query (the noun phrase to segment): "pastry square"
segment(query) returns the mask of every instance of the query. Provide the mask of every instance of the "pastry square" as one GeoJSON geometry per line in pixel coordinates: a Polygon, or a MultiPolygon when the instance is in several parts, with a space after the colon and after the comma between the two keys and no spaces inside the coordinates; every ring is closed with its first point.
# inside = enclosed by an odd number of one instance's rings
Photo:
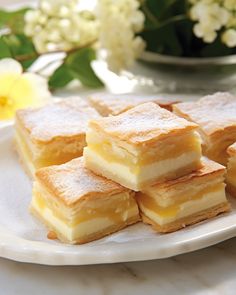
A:
{"type": "Polygon", "coordinates": [[[172,104],[179,102],[169,99],[156,96],[158,95],[137,94],[133,93],[129,94],[117,94],[99,93],[95,93],[97,94],[89,95],[88,99],[92,107],[94,107],[102,116],[117,115],[134,107],[141,104],[148,102],[153,102],[166,109],[172,111],[172,104]]]}
{"type": "Polygon", "coordinates": [[[219,163],[226,165],[228,156],[227,153],[227,148],[236,141],[236,97],[228,93],[215,93],[215,94],[203,97],[198,102],[189,102],[177,104],[173,107],[175,114],[176,114],[186,119],[196,123],[200,126],[200,133],[202,137],[203,145],[203,152],[206,156],[219,163]]]}
{"type": "Polygon", "coordinates": [[[42,167],[64,163],[72,159],[82,155],[84,146],[86,145],[85,137],[88,121],[92,118],[99,118],[100,116],[87,102],[78,97],[70,97],[47,105],[40,108],[32,108],[20,110],[16,113],[15,126],[16,134],[15,136],[16,148],[27,171],[32,177],[36,170],[42,167]]]}
{"type": "Polygon", "coordinates": [[[226,181],[227,179],[227,184],[226,188],[229,193],[233,196],[236,197],[236,143],[232,144],[227,150],[229,157],[227,167],[227,176],[226,181]]]}
{"type": "Polygon", "coordinates": [[[85,168],[83,157],[81,157],[64,164],[42,168],[37,171],[33,189],[33,196],[31,204],[31,212],[43,221],[50,231],[54,232],[57,238],[64,242],[72,244],[83,244],[106,236],[140,220],[138,207],[133,194],[135,193],[109,180],[94,174],[89,170],[85,168]]]}
{"type": "Polygon", "coordinates": [[[84,151],[86,166],[97,174],[104,176],[115,181],[128,188],[138,191],[147,185],[167,179],[177,178],[199,168],[201,164],[200,160],[201,154],[201,148],[200,137],[196,131],[198,127],[197,125],[179,117],[155,104],[150,102],[135,107],[119,115],[102,118],[95,120],[91,120],[86,135],[87,146],[84,151]]]}
{"type": "Polygon", "coordinates": [[[143,191],[137,194],[136,198],[138,202],[142,218],[145,223],[151,224],[156,231],[165,233],[172,232],[187,226],[215,216],[219,214],[230,210],[230,206],[225,195],[225,186],[224,181],[225,167],[204,157],[202,160],[203,167],[198,170],[180,178],[151,186],[147,188],[143,191]]]}

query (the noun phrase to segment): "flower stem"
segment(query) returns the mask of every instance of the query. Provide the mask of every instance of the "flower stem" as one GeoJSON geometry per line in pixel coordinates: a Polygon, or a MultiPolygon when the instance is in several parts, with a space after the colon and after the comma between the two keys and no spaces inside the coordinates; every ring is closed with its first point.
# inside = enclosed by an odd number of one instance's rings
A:
{"type": "Polygon", "coordinates": [[[167,20],[163,22],[158,24],[159,25],[153,26],[154,27],[144,29],[144,31],[150,31],[154,30],[159,29],[172,23],[173,23],[187,19],[187,16],[185,15],[177,15],[173,17],[168,19],[167,20]]]}
{"type": "Polygon", "coordinates": [[[63,51],[65,50],[58,50],[46,52],[40,53],[34,52],[36,53],[30,54],[25,54],[17,56],[17,55],[13,57],[20,62],[22,62],[36,58],[40,57],[41,56],[54,54],[65,53],[66,55],[77,51],[78,50],[88,47],[92,46],[93,45],[97,42],[97,39],[95,39],[89,43],[85,45],[76,47],[69,50],[63,51]]]}
{"type": "Polygon", "coordinates": [[[181,15],[177,15],[171,18],[166,20],[167,21],[162,22],[159,27],[162,27],[175,22],[181,21],[187,19],[187,16],[183,14],[181,15]]]}
{"type": "Polygon", "coordinates": [[[143,11],[147,17],[153,24],[158,25],[160,24],[157,18],[156,17],[150,10],[146,4],[145,0],[142,4],[142,7],[143,11]]]}

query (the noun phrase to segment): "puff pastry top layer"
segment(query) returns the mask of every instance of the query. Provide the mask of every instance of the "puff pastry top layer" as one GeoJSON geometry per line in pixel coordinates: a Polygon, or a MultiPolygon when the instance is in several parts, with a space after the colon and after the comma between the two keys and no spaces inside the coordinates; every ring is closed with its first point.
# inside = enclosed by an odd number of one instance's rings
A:
{"type": "Polygon", "coordinates": [[[17,111],[16,115],[16,119],[24,129],[28,132],[31,139],[37,141],[44,142],[48,142],[58,137],[68,137],[82,134],[86,132],[88,121],[92,118],[99,118],[100,116],[97,111],[90,107],[88,103],[82,99],[78,97],[70,97],[57,102],[55,102],[39,108],[30,108],[17,111]]]}
{"type": "Polygon", "coordinates": [[[187,131],[193,130],[198,128],[198,125],[197,125],[177,116],[174,114],[160,107],[154,103],[151,102],[139,105],[119,115],[99,119],[90,121],[89,126],[110,136],[116,139],[128,142],[134,145],[139,145],[155,142],[160,139],[163,139],[169,136],[180,134],[184,134],[187,131]]]}
{"type": "Polygon", "coordinates": [[[118,184],[112,181],[105,178],[99,176],[95,174],[89,170],[84,166],[84,161],[83,156],[61,165],[57,165],[44,168],[40,169],[36,172],[36,178],[39,183],[44,187],[54,196],[59,199],[64,203],[69,206],[74,205],[78,202],[89,198],[98,199],[105,196],[108,196],[123,192],[129,192],[130,190],[125,188],[118,184]]]}
{"type": "Polygon", "coordinates": [[[153,102],[166,109],[171,110],[174,103],[177,103],[177,101],[160,97],[157,97],[157,95],[153,95],[135,94],[134,93],[130,94],[116,94],[98,93],[90,96],[88,98],[92,106],[96,108],[103,116],[113,115],[117,115],[137,105],[148,102],[153,102]]]}
{"type": "Polygon", "coordinates": [[[191,102],[181,103],[174,106],[174,111],[178,114],[189,120],[194,122],[200,125],[203,131],[209,136],[213,135],[218,132],[220,132],[227,128],[231,129],[232,128],[236,129],[236,97],[229,93],[223,92],[219,92],[212,95],[205,96],[196,102],[191,102]]]}

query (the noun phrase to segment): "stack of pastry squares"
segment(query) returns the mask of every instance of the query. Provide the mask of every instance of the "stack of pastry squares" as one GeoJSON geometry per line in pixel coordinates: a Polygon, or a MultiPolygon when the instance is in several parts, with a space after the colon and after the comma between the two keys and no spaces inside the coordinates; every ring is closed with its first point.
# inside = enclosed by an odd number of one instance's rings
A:
{"type": "Polygon", "coordinates": [[[141,192],[137,194],[137,200],[140,207],[143,221],[152,225],[154,229],[160,232],[172,232],[188,225],[193,224],[212,217],[229,210],[229,205],[225,193],[225,186],[224,181],[225,167],[217,163],[203,157],[202,162],[203,167],[189,174],[174,180],[171,180],[148,187],[141,192]]]}
{"type": "Polygon", "coordinates": [[[227,189],[230,194],[235,197],[236,197],[236,142],[230,146],[227,150],[229,158],[227,168],[227,189]]]}
{"type": "Polygon", "coordinates": [[[236,141],[236,97],[228,93],[219,93],[221,92],[215,94],[206,96],[195,102],[189,102],[177,104],[173,107],[175,114],[176,114],[192,122],[197,123],[200,127],[200,132],[203,143],[203,152],[205,155],[213,160],[225,165],[227,164],[227,148],[236,141]]]}
{"type": "Polygon", "coordinates": [[[86,134],[87,146],[84,150],[84,154],[86,166],[97,174],[113,180],[135,191],[139,191],[136,196],[141,213],[144,222],[152,224],[154,229],[160,232],[171,232],[186,226],[228,211],[230,207],[226,198],[224,180],[225,168],[217,163],[202,157],[201,148],[201,142],[197,131],[199,127],[195,124],[179,117],[153,103],[145,103],[116,116],[91,120],[86,134]]]}
{"type": "Polygon", "coordinates": [[[32,108],[20,110],[16,113],[15,127],[16,133],[15,139],[16,143],[16,148],[25,166],[27,172],[33,177],[36,170],[43,167],[57,164],[61,164],[82,155],[84,146],[86,145],[85,137],[88,121],[92,118],[96,118],[101,117],[87,102],[78,97],[71,97],[47,105],[39,108],[32,108]]]}
{"type": "MultiPolygon", "coordinates": [[[[232,140],[226,130],[234,128],[228,109],[233,104],[233,98],[225,94],[216,94],[224,99],[222,106],[228,116],[219,118],[215,127],[206,114],[207,110],[202,110],[202,102],[192,103],[190,108],[184,104],[176,105],[175,110],[181,117],[159,106],[156,101],[141,103],[127,104],[122,103],[104,112],[97,108],[101,115],[111,115],[103,118],[86,102],[78,98],[71,98],[36,109],[20,110],[16,116],[16,140],[18,150],[32,175],[36,169],[31,206],[31,211],[43,221],[56,237],[65,242],[73,244],[81,244],[98,239],[139,221],[141,213],[143,222],[151,224],[158,232],[170,232],[228,211],[230,207],[225,195],[225,187],[224,180],[225,168],[209,159],[202,157],[201,140],[196,118],[201,118],[201,136],[205,131],[205,150],[214,150],[213,145],[222,140],[213,131],[221,132],[221,126],[225,127],[227,135],[227,143],[232,140]],[[183,110],[195,113],[194,118],[183,114],[183,110]]],[[[228,151],[232,155],[231,168],[236,162],[236,150],[233,145],[228,151]]],[[[208,109],[212,105],[211,98],[204,98],[208,109]]],[[[216,116],[219,106],[212,117],[216,116]]],[[[235,185],[231,181],[231,188],[235,185]]]]}
{"type": "Polygon", "coordinates": [[[134,198],[134,192],[112,181],[96,175],[89,170],[85,168],[83,157],[80,157],[65,164],[43,168],[37,171],[33,189],[33,198],[31,204],[31,211],[43,221],[49,229],[53,231],[59,239],[65,242],[73,244],[80,244],[95,240],[126,227],[128,225],[135,223],[140,219],[137,205],[134,198]]]}
{"type": "Polygon", "coordinates": [[[115,181],[137,192],[149,184],[168,179],[177,178],[190,172],[195,170],[201,166],[200,158],[201,156],[201,145],[199,136],[196,131],[198,127],[197,125],[179,117],[151,102],[139,105],[130,110],[119,115],[103,118],[96,120],[90,120],[88,130],[86,136],[87,146],[84,150],[84,154],[87,167],[95,172],[115,181]]]}
{"type": "Polygon", "coordinates": [[[102,116],[117,115],[130,109],[140,104],[148,102],[153,102],[157,104],[162,107],[171,111],[174,103],[178,102],[172,99],[167,99],[156,95],[140,94],[117,94],[99,93],[89,95],[88,99],[92,107],[94,107],[102,116]]]}

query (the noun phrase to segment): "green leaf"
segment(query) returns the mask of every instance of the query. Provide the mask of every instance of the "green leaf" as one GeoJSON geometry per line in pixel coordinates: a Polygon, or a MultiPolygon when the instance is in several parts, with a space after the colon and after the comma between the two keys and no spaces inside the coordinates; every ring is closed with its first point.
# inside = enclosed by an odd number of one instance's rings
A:
{"type": "Polygon", "coordinates": [[[184,24],[187,24],[186,0],[146,0],[142,2],[141,10],[142,9],[145,15],[145,27],[141,35],[146,42],[147,46],[147,50],[164,54],[169,55],[180,56],[184,54],[185,46],[191,42],[191,31],[189,31],[189,26],[185,27],[184,24]],[[185,30],[188,35],[186,41],[179,28],[181,27],[182,30],[185,30]]]}
{"type": "Polygon", "coordinates": [[[22,65],[24,69],[26,69],[37,59],[38,55],[31,39],[23,34],[12,34],[8,35],[2,36],[3,41],[6,43],[11,53],[12,57],[18,60],[22,65]]]}
{"type": "Polygon", "coordinates": [[[158,25],[162,25],[162,23],[168,20],[168,19],[180,14],[185,14],[186,1],[184,0],[144,0],[141,5],[141,9],[145,15],[145,29],[150,28],[154,26],[155,27],[158,25]]]}
{"type": "Polygon", "coordinates": [[[70,82],[74,79],[74,78],[71,73],[66,64],[62,64],[62,65],[58,67],[49,79],[49,86],[51,89],[55,89],[64,87],[70,82]]]}
{"type": "Polygon", "coordinates": [[[183,50],[176,33],[175,27],[173,24],[169,24],[158,29],[145,31],[141,34],[142,38],[146,41],[147,45],[147,50],[154,52],[157,52],[161,54],[171,55],[176,56],[181,56],[183,51],[183,50]]]}
{"type": "Polygon", "coordinates": [[[163,14],[166,10],[170,9],[172,4],[177,1],[175,0],[146,0],[142,5],[143,11],[148,14],[150,13],[158,19],[160,19],[163,14]]]}
{"type": "Polygon", "coordinates": [[[5,42],[1,36],[0,38],[0,59],[8,57],[11,57],[12,56],[8,46],[5,42]]]}
{"type": "Polygon", "coordinates": [[[193,30],[193,23],[191,20],[187,19],[180,22],[177,22],[175,25],[177,37],[181,45],[183,50],[182,55],[187,56],[191,56],[193,53],[193,41],[194,37],[193,30]]]}
{"type": "Polygon", "coordinates": [[[228,47],[224,44],[222,42],[219,36],[214,42],[208,45],[208,44],[204,46],[200,53],[202,57],[213,57],[229,55],[234,53],[234,51],[233,49],[228,47]]]}
{"type": "Polygon", "coordinates": [[[104,86],[103,82],[97,77],[92,67],[91,68],[91,63],[96,57],[96,55],[94,49],[90,48],[84,48],[68,55],[65,62],[72,76],[76,79],[80,80],[81,83],[85,86],[93,88],[96,88],[104,86]]]}
{"type": "Polygon", "coordinates": [[[31,8],[24,8],[17,10],[13,11],[9,11],[1,9],[0,12],[0,29],[4,28],[8,28],[14,33],[23,33],[24,27],[24,17],[25,13],[31,8]]]}

